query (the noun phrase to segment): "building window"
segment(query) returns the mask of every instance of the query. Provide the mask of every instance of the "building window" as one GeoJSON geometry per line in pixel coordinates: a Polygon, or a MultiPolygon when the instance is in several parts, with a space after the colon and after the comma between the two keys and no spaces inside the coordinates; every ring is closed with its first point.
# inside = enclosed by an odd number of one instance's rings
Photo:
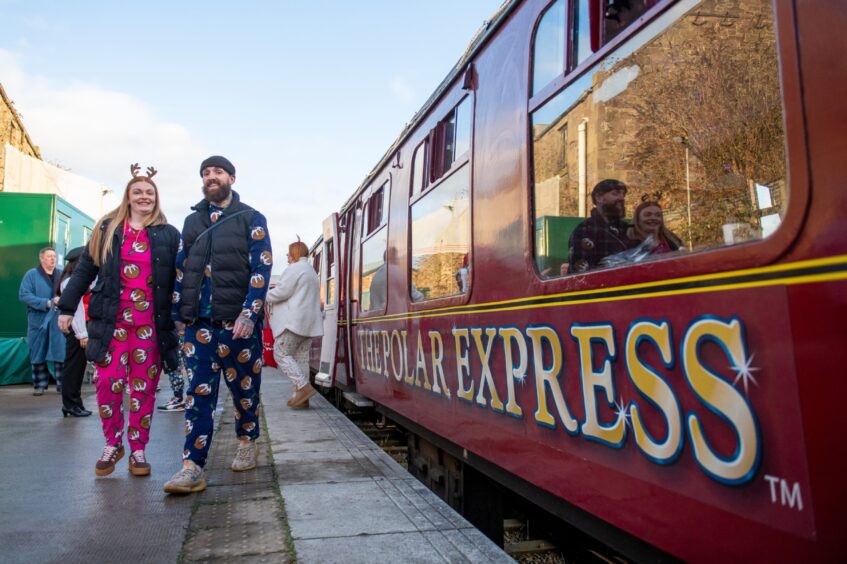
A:
{"type": "MultiPolygon", "coordinates": [[[[681,0],[642,27],[613,52],[531,113],[533,197],[536,267],[545,278],[717,248],[762,239],[775,231],[785,214],[789,190],[786,168],[782,107],[772,5],[771,0],[750,0],[739,13],[736,0],[681,0]],[[615,180],[627,188],[622,203],[609,200],[615,180]],[[562,133],[566,123],[573,137],[566,143],[562,133]],[[590,213],[589,223],[579,227],[590,213]]],[[[632,23],[634,16],[655,3],[632,0],[619,21],[632,23]]],[[[624,3],[610,2],[605,5],[624,9],[624,3]]]]}
{"type": "Polygon", "coordinates": [[[470,203],[470,167],[466,162],[423,197],[412,204],[411,246],[412,250],[410,299],[415,302],[464,294],[468,291],[470,271],[469,260],[471,230],[470,203]]]}

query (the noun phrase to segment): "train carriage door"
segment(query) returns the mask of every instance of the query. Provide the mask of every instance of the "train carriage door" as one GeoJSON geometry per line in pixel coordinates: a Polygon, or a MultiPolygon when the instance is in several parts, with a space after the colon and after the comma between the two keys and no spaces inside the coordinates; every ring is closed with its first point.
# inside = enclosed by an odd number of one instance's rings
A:
{"type": "Polygon", "coordinates": [[[324,305],[323,312],[323,336],[321,344],[320,363],[319,370],[315,378],[317,385],[332,387],[337,349],[337,325],[339,318],[337,275],[337,266],[339,254],[338,243],[338,214],[334,213],[323,221],[322,261],[320,274],[321,290],[321,300],[324,305]]]}

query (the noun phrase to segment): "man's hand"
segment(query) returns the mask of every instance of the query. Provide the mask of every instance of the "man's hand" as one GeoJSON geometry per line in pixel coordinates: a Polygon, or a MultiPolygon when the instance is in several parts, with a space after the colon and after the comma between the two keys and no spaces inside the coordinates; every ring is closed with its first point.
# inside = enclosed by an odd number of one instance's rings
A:
{"type": "Polygon", "coordinates": [[[73,319],[72,315],[61,314],[58,319],[58,325],[60,329],[64,333],[68,333],[73,319]]]}
{"type": "Polygon", "coordinates": [[[241,317],[239,317],[235,322],[233,329],[233,339],[237,339],[246,338],[250,336],[253,332],[255,326],[254,322],[248,319],[241,317]]]}

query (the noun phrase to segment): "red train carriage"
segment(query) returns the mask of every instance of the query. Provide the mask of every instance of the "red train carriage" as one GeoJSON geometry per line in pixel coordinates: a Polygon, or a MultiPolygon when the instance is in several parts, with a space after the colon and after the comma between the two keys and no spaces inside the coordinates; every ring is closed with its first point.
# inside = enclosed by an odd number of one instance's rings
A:
{"type": "Polygon", "coordinates": [[[846,3],[824,0],[528,0],[507,2],[476,38],[455,68],[341,210],[328,218],[313,257],[322,277],[328,332],[313,362],[319,384],[357,392],[464,468],[513,489],[575,526],[638,558],[669,556],[690,560],[834,560],[846,552],[847,536],[839,511],[847,501],[835,440],[847,391],[840,358],[847,334],[847,200],[841,163],[847,154],[846,3]],[[663,246],[651,240],[611,257],[577,226],[609,205],[593,187],[606,178],[626,185],[624,239],[635,246],[644,237],[632,212],[644,200],[664,223],[663,246]]]}

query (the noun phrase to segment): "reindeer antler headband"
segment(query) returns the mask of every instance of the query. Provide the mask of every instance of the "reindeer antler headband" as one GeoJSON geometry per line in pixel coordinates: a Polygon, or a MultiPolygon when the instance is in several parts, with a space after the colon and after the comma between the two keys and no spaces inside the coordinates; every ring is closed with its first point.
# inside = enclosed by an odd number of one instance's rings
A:
{"type": "Polygon", "coordinates": [[[130,164],[130,170],[132,177],[126,186],[128,186],[135,182],[142,181],[148,182],[157,188],[155,183],[151,178],[156,175],[158,171],[154,167],[150,166],[147,169],[147,175],[138,176],[141,169],[138,163],[130,164]]]}
{"type": "Polygon", "coordinates": [[[661,201],[663,194],[660,190],[652,193],[646,193],[641,196],[641,202],[655,202],[657,203],[661,201]]]}

